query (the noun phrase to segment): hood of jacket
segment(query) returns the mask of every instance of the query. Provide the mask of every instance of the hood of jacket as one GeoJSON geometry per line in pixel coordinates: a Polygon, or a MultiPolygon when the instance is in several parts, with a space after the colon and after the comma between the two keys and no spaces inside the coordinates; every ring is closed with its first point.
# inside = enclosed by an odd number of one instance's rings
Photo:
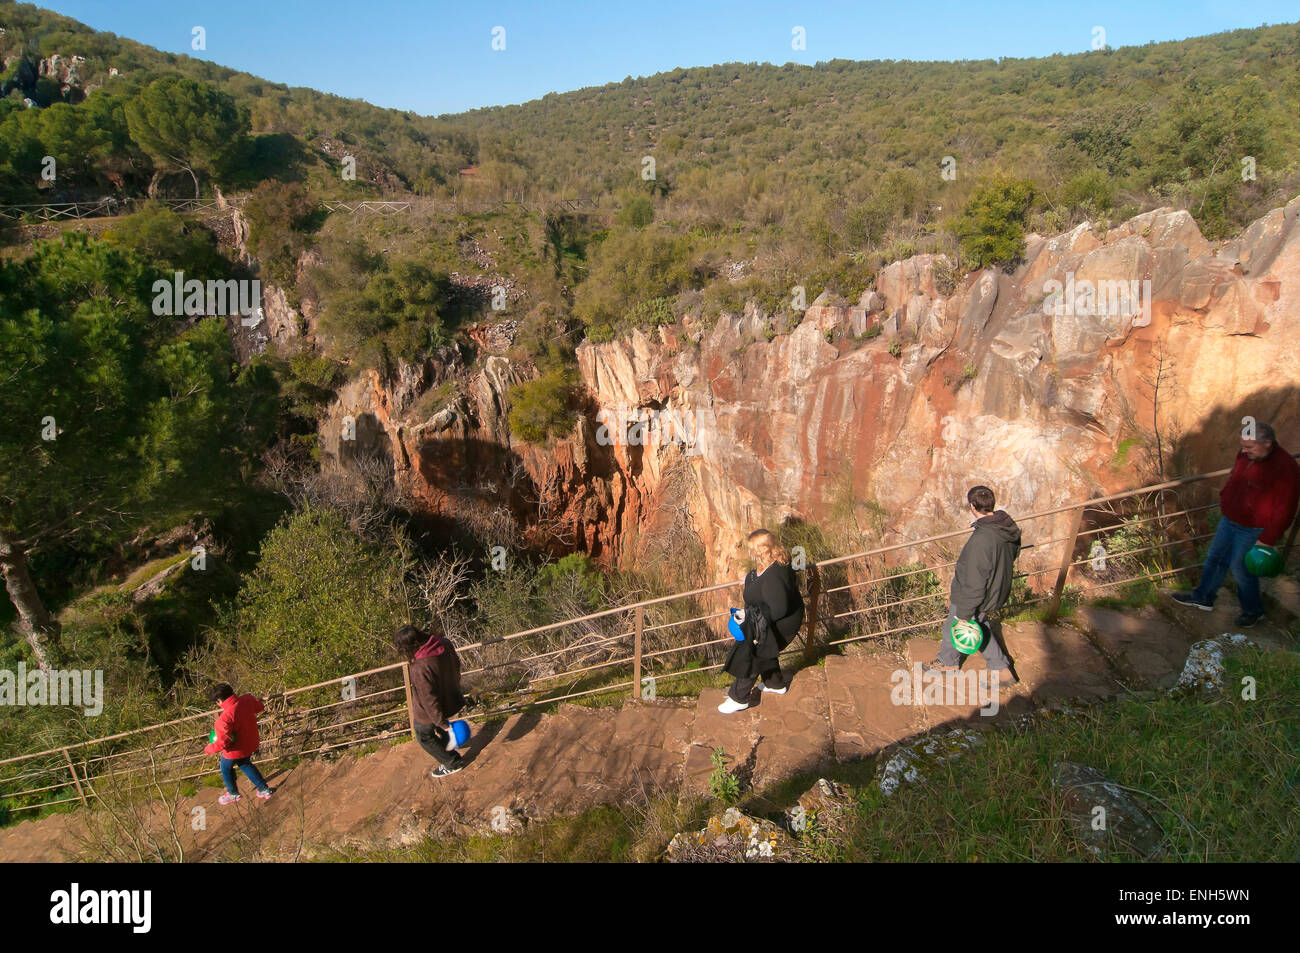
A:
{"type": "Polygon", "coordinates": [[[977,530],[982,529],[993,533],[999,540],[1019,544],[1021,540],[1021,531],[1019,526],[1009,514],[1003,510],[998,510],[993,513],[978,520],[973,525],[977,530]]]}
{"type": "Polygon", "coordinates": [[[443,654],[447,650],[448,644],[439,634],[435,633],[415,652],[414,659],[420,659],[430,657],[435,657],[443,654]]]}

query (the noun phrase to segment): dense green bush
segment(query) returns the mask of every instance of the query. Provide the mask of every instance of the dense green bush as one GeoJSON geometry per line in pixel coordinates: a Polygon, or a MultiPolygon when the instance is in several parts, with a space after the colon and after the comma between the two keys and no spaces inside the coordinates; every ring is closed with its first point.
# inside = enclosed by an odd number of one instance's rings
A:
{"type": "Polygon", "coordinates": [[[1100,169],[1092,169],[1079,174],[1068,181],[1062,190],[1061,201],[1068,209],[1081,211],[1086,214],[1095,215],[1112,207],[1115,192],[1113,183],[1109,176],[1100,169]]]}
{"type": "Polygon", "coordinates": [[[343,673],[360,671],[392,660],[390,640],[396,626],[410,617],[412,608],[406,586],[407,556],[394,547],[368,544],[349,529],[343,516],[331,510],[308,509],[289,516],[263,540],[256,570],[247,578],[236,602],[221,613],[210,646],[193,654],[186,665],[192,673],[208,680],[228,681],[266,692],[328,680],[343,673]]]}
{"type": "Polygon", "coordinates": [[[1035,196],[1035,187],[1028,180],[1000,177],[976,190],[953,228],[954,233],[960,239],[963,252],[976,267],[1011,264],[1023,253],[1025,224],[1035,196]]]}
{"type": "Polygon", "coordinates": [[[512,433],[522,439],[532,443],[541,443],[554,436],[567,434],[573,423],[573,413],[570,408],[576,385],[576,379],[572,368],[563,365],[551,367],[536,378],[513,386],[510,391],[510,408],[508,419],[512,433]]]}
{"type": "Polygon", "coordinates": [[[362,367],[385,366],[395,358],[410,361],[446,341],[453,328],[449,306],[450,286],[449,277],[415,258],[372,255],[363,242],[336,242],[329,247],[326,265],[312,269],[311,274],[323,302],[321,328],[335,352],[361,358],[353,363],[362,367]]]}
{"type": "Polygon", "coordinates": [[[691,242],[689,238],[650,228],[617,228],[592,252],[590,277],[577,289],[574,308],[575,314],[588,326],[608,325],[618,328],[625,322],[629,304],[666,298],[697,283],[697,276],[691,262],[691,242]]]}
{"type": "Polygon", "coordinates": [[[164,268],[184,272],[187,278],[207,279],[224,277],[231,269],[231,264],[218,252],[212,232],[195,224],[189,224],[179,215],[160,203],[149,201],[137,212],[121,220],[105,235],[105,239],[130,250],[164,268]]]}

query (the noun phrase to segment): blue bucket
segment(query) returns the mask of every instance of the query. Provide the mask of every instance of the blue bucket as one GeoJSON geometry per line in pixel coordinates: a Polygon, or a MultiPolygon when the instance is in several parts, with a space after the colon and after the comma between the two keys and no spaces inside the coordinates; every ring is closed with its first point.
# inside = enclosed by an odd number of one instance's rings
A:
{"type": "Polygon", "coordinates": [[[467,721],[463,720],[453,720],[450,724],[450,736],[448,746],[449,750],[464,746],[470,738],[471,734],[470,727],[467,721]]]}
{"type": "Polygon", "coordinates": [[[728,624],[728,630],[735,640],[739,642],[744,642],[745,636],[737,620],[737,614],[739,613],[743,616],[743,610],[731,609],[728,624]]]}

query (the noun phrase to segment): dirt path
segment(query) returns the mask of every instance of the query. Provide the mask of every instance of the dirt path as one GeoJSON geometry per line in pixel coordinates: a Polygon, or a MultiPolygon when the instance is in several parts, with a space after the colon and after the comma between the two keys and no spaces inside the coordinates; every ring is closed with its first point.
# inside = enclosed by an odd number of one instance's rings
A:
{"type": "MultiPolygon", "coordinates": [[[[709,688],[696,700],[637,701],[613,710],[566,705],[554,714],[525,713],[483,730],[470,743],[471,765],[455,776],[435,781],[427,776],[433,760],[414,743],[403,743],[360,756],[346,753],[332,761],[311,761],[270,776],[276,795],[266,803],[253,798],[247,781],[241,779],[242,802],[224,808],[216,803],[221,789],[205,788],[178,803],[169,834],[166,812],[154,805],[154,821],[189,860],[255,856],[267,859],[308,859],[317,845],[379,847],[412,843],[428,833],[486,831],[506,827],[519,815],[535,820],[663,792],[707,793],[714,748],[724,748],[729,763],[752,769],[755,789],[835,762],[869,758],[890,745],[956,721],[986,725],[1058,700],[1096,698],[1167,687],[1175,683],[1192,642],[1233,629],[1235,602],[1229,596],[1213,614],[1169,605],[1122,611],[1086,607],[1055,627],[1029,621],[1006,626],[1004,635],[1022,682],[1012,692],[1002,691],[997,716],[982,716],[977,705],[895,704],[890,694],[914,663],[932,658],[937,642],[913,638],[900,655],[863,643],[797,672],[788,695],[764,695],[753,709],[725,717],[715,710],[724,692],[709,688]]],[[[86,816],[102,811],[55,815],[0,830],[0,861],[71,859],[91,838],[86,816]]],[[[1290,636],[1276,624],[1262,623],[1247,634],[1263,646],[1291,646],[1290,636]]],[[[1289,589],[1275,595],[1284,608],[1297,594],[1289,589]]],[[[982,659],[975,655],[966,667],[982,670],[982,659]]]]}

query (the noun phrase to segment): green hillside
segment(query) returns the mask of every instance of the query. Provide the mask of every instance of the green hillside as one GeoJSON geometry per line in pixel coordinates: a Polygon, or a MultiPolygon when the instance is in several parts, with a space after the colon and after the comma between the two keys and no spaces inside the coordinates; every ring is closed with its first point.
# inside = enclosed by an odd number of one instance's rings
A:
{"type": "MultiPolygon", "coordinates": [[[[954,62],[834,61],[814,66],[731,64],[685,69],[542,98],[526,104],[431,118],[274,83],[195,59],[160,52],[25,4],[0,3],[0,52],[7,65],[0,103],[0,198],[17,203],[90,190],[142,194],[152,183],[181,196],[216,185],[247,190],[266,179],[302,182],[309,197],[423,195],[453,209],[419,223],[425,265],[475,270],[460,248],[466,240],[509,231],[491,250],[497,269],[514,275],[559,319],[604,338],[628,323],[653,324],[691,307],[738,308],[750,297],[779,310],[793,285],[855,297],[882,262],[922,251],[946,251],[972,266],[1013,257],[1024,230],[1059,231],[1085,219],[1116,218],[1165,203],[1190,208],[1209,237],[1222,237],[1294,194],[1298,182],[1300,25],[1278,25],[1172,42],[1043,58],[954,62]],[[168,151],[144,133],[150,84],[172,75],[207,84],[186,93],[201,116],[189,138],[214,140],[183,168],[159,158],[168,151]],[[995,183],[993,197],[1014,197],[1009,221],[962,218],[974,193],[995,183]],[[85,57],[71,89],[36,73],[40,57],[85,57]],[[40,162],[45,155],[61,156],[58,189],[41,187],[40,162]],[[1003,230],[1007,243],[971,241],[971,229],[1003,230]],[[357,160],[355,182],[340,174],[345,154],[357,160]],[[231,118],[223,128],[209,128],[223,108],[231,118]]],[[[340,337],[356,348],[365,330],[346,327],[340,337]]],[[[410,333],[402,351],[429,341],[410,333]]],[[[171,86],[156,101],[178,100],[171,86]]]]}

